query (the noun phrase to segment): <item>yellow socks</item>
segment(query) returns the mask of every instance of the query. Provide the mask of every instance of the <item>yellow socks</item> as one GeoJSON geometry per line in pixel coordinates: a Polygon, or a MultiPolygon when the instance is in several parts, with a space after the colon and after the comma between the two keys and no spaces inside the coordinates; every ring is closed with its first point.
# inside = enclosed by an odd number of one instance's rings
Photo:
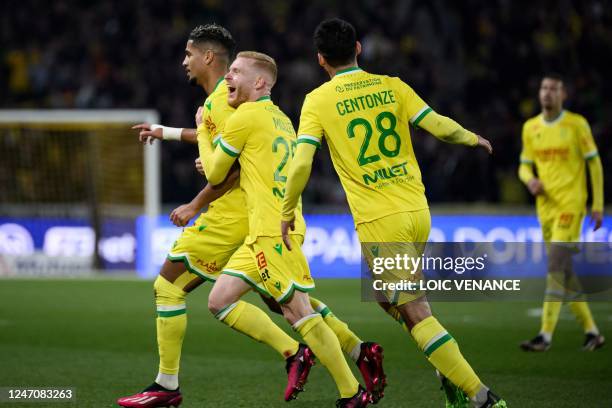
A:
{"type": "Polygon", "coordinates": [[[311,296],[309,296],[312,308],[322,316],[325,322],[331,329],[337,337],[343,351],[351,356],[351,357],[355,362],[358,358],[361,350],[361,345],[362,341],[355,333],[351,331],[347,324],[336,317],[327,306],[319,300],[311,296]]]}
{"type": "Polygon", "coordinates": [[[392,305],[387,309],[385,310],[387,314],[389,314],[395,321],[399,323],[406,332],[410,332],[399,310],[396,305],[392,305]]]}
{"type": "Polygon", "coordinates": [[[265,312],[251,304],[241,300],[230,305],[218,312],[215,316],[216,318],[234,329],[260,342],[267,344],[273,348],[286,359],[296,353],[300,344],[288,335],[275,324],[265,312]]]}
{"type": "Polygon", "coordinates": [[[456,342],[433,316],[430,316],[413,327],[411,333],[419,347],[423,351],[430,362],[437,370],[465,392],[471,398],[476,396],[483,386],[480,380],[471,367],[462,355],[456,342]]]}
{"type": "Polygon", "coordinates": [[[573,301],[569,303],[570,309],[575,316],[582,327],[585,333],[589,333],[598,334],[599,332],[591,313],[588,303],[585,301],[573,301]]]}
{"type": "Polygon", "coordinates": [[[337,385],[341,398],[351,397],[357,393],[359,384],[352,373],[344,357],[338,340],[331,329],[327,325],[320,314],[312,314],[301,319],[293,325],[294,329],[300,333],[306,343],[312,350],[316,356],[329,371],[337,385]]]}
{"type": "Polygon", "coordinates": [[[187,323],[185,298],[186,292],[171,283],[161,276],[158,276],[154,284],[157,313],[156,323],[158,348],[160,360],[158,380],[155,380],[167,389],[176,389],[178,386],[178,375],[182,345],[187,323]]]}
{"type": "Polygon", "coordinates": [[[558,321],[559,316],[562,304],[562,301],[554,300],[556,301],[546,300],[543,303],[543,308],[541,324],[540,334],[544,335],[546,341],[550,342],[558,321]]]}

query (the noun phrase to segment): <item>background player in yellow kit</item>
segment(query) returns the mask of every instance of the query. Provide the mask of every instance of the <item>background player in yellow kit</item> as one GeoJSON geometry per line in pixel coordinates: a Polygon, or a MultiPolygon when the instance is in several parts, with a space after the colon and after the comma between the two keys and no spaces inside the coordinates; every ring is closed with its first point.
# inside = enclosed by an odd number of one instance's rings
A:
{"type": "Polygon", "coordinates": [[[586,170],[587,164],[591,175],[592,199],[592,221],[595,231],[601,227],[603,220],[603,169],[588,122],[583,116],[563,109],[566,92],[562,78],[557,74],[548,74],[542,79],[539,91],[539,98],[542,110],[540,114],[526,121],[523,127],[522,136],[523,147],[520,158],[519,177],[536,199],[536,208],[548,254],[548,270],[546,291],[543,309],[540,333],[532,339],[520,344],[525,351],[547,351],[550,346],[563,301],[568,300],[570,309],[581,324],[585,333],[584,350],[592,351],[602,346],[605,340],[599,332],[585,298],[580,292],[580,285],[573,271],[571,257],[575,250],[571,244],[579,241],[586,209],[587,197],[586,170]],[[537,175],[532,171],[535,164],[537,175]]]}
{"type": "MultiPolygon", "coordinates": [[[[241,167],[240,186],[245,193],[249,220],[249,234],[243,245],[231,258],[209,296],[209,306],[219,319],[233,319],[233,315],[240,306],[239,298],[252,287],[274,298],[281,306],[283,314],[330,372],[336,383],[341,397],[337,406],[348,407],[362,407],[368,404],[370,396],[358,383],[348,367],[337,338],[311,306],[307,292],[315,288],[306,259],[300,248],[306,230],[300,207],[294,211],[297,229],[287,238],[293,245],[293,252],[284,247],[278,226],[287,171],[291,164],[296,141],[292,121],[270,100],[270,94],[277,77],[276,64],[270,56],[255,52],[240,52],[226,76],[229,93],[228,103],[238,109],[226,123],[224,132],[220,137],[218,147],[214,151],[212,144],[201,144],[200,154],[207,178],[213,186],[223,181],[238,158],[241,167]]],[[[198,135],[206,125],[197,117],[198,135]]]]}
{"type": "MultiPolygon", "coordinates": [[[[414,250],[419,251],[419,244],[427,241],[430,228],[430,217],[420,172],[410,139],[409,125],[418,126],[447,142],[483,147],[490,153],[492,148],[487,140],[463,128],[451,119],[437,114],[405,83],[398,78],[368,73],[358,68],[357,57],[361,50],[353,25],[340,19],[331,19],[322,22],[315,31],[314,38],[319,63],[332,79],[306,95],[301,113],[296,154],[288,176],[281,228],[284,238],[294,225],[294,211],[310,174],[314,153],[325,135],[335,168],[345,189],[360,241],[373,244],[377,248],[379,243],[414,243],[414,250]]],[[[399,292],[385,292],[387,300],[383,305],[396,319],[400,314],[415,341],[428,359],[442,375],[449,406],[468,406],[467,394],[475,407],[506,407],[505,402],[495,395],[483,384],[462,355],[455,340],[433,316],[425,296],[399,292]]],[[[369,248],[361,247],[366,258],[372,257],[369,248]]],[[[397,271],[400,278],[407,271],[397,271]]]]}
{"type": "MultiPolygon", "coordinates": [[[[248,221],[243,194],[237,182],[238,172],[235,167],[218,189],[208,184],[191,203],[179,207],[170,215],[176,225],[184,225],[205,206],[210,203],[208,211],[200,215],[194,226],[186,228],[170,250],[167,258],[154,285],[157,309],[157,340],[160,359],[159,372],[154,383],[142,392],[119,399],[118,403],[123,406],[155,407],[180,404],[182,399],[178,378],[181,351],[187,323],[186,314],[186,295],[206,280],[214,282],[231,256],[242,244],[248,232],[248,221]]],[[[227,102],[227,87],[223,79],[234,51],[234,40],[225,28],[213,24],[194,28],[187,41],[183,65],[192,84],[202,86],[208,95],[203,107],[205,131],[199,134],[207,143],[224,128],[226,120],[235,111],[227,102]]],[[[283,331],[260,309],[246,302],[242,302],[230,319],[222,320],[234,329],[271,346],[287,360],[288,382],[286,392],[293,397],[300,389],[300,377],[307,375],[312,360],[301,361],[298,357],[308,351],[283,331]]],[[[365,378],[385,378],[380,365],[372,366],[371,360],[382,357],[376,343],[363,342],[321,302],[312,298],[313,306],[337,335],[345,351],[353,357],[365,378]]],[[[138,126],[142,142],[152,139],[179,139],[193,143],[197,142],[195,129],[183,129],[143,124],[138,126]]],[[[277,310],[278,305],[267,302],[277,310]]]]}

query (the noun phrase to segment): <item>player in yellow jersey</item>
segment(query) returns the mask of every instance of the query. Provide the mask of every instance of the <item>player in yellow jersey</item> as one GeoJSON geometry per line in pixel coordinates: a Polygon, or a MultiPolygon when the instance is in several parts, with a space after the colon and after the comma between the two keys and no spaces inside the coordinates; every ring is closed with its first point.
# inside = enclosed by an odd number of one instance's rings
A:
{"type": "MultiPolygon", "coordinates": [[[[236,160],[241,164],[240,187],[245,192],[249,223],[249,233],[243,245],[231,258],[209,296],[209,305],[218,318],[225,319],[239,307],[241,296],[252,288],[273,297],[280,305],[284,316],[305,341],[334,378],[340,394],[337,404],[342,407],[366,407],[371,396],[358,384],[342,354],[341,345],[321,316],[314,311],[309,300],[308,292],[315,288],[306,259],[300,249],[305,231],[305,225],[300,208],[295,209],[296,229],[287,239],[292,243],[293,252],[284,247],[278,226],[281,219],[281,206],[288,169],[291,165],[296,139],[291,121],[269,98],[277,76],[276,64],[270,56],[255,52],[240,52],[231,66],[226,78],[229,91],[229,104],[238,108],[227,122],[216,149],[210,144],[202,144],[200,152],[207,179],[213,185],[223,182],[236,160]]],[[[197,117],[198,133],[205,131],[205,123],[197,117]]]]}
{"type": "MultiPolygon", "coordinates": [[[[398,78],[368,73],[358,67],[356,58],[362,49],[352,24],[336,18],[324,21],[316,28],[314,38],[319,63],[329,75],[331,79],[307,95],[302,108],[296,152],[288,177],[283,206],[282,234],[285,239],[295,223],[294,212],[300,196],[307,183],[316,149],[325,136],[334,166],[344,187],[360,241],[374,244],[362,249],[368,261],[387,243],[402,243],[402,248],[421,254],[423,244],[427,241],[430,228],[430,215],[419,168],[411,145],[409,125],[424,129],[446,142],[482,147],[490,153],[492,148],[487,140],[463,128],[452,120],[436,113],[420,98],[412,88],[398,78]]],[[[400,315],[421,350],[440,373],[447,396],[447,406],[464,407],[470,403],[476,407],[505,407],[506,403],[490,391],[480,380],[460,352],[457,343],[434,317],[424,294],[388,291],[381,294],[385,297],[381,306],[397,319],[400,315]]],[[[389,279],[410,279],[405,271],[392,271],[389,279]]]]}
{"type": "Polygon", "coordinates": [[[603,169],[588,122],[583,116],[562,109],[566,94],[562,78],[557,74],[548,74],[542,79],[539,91],[539,98],[542,110],[540,114],[526,121],[522,133],[523,146],[520,158],[519,177],[536,199],[536,210],[542,228],[543,238],[547,244],[548,264],[547,283],[540,332],[535,338],[521,343],[521,348],[527,351],[545,351],[549,349],[563,301],[568,301],[571,310],[581,324],[585,334],[583,349],[591,351],[603,346],[605,339],[599,332],[572,268],[571,257],[576,248],[571,244],[579,241],[587,202],[586,167],[590,169],[593,198],[591,212],[594,230],[600,229],[603,221],[603,169]],[[537,175],[532,171],[535,165],[537,175]]]}
{"type": "MultiPolygon", "coordinates": [[[[186,307],[185,296],[205,281],[215,281],[231,255],[243,243],[249,229],[244,197],[237,183],[238,171],[234,168],[225,182],[216,189],[210,183],[189,203],[179,207],[172,212],[171,219],[178,226],[184,226],[208,204],[208,211],[200,215],[194,226],[186,227],[171,249],[155,283],[157,310],[157,336],[160,359],[159,373],[154,383],[142,392],[118,400],[121,406],[154,407],[180,403],[182,397],[178,388],[178,373],[183,339],[186,331],[186,307]]],[[[227,104],[227,87],[223,79],[235,45],[231,35],[225,28],[213,24],[198,27],[192,31],[187,44],[183,63],[192,84],[202,86],[208,95],[203,107],[206,132],[200,134],[208,142],[224,128],[225,122],[235,109],[227,104]]],[[[289,379],[286,392],[294,396],[299,391],[301,376],[307,375],[309,360],[302,362],[298,357],[307,351],[274,324],[261,310],[243,301],[232,317],[238,322],[228,319],[222,320],[237,330],[271,346],[286,358],[289,379]]],[[[382,367],[371,363],[383,358],[377,343],[363,342],[319,300],[312,298],[312,304],[338,337],[345,351],[353,357],[365,377],[373,380],[385,378],[374,375],[377,370],[382,372],[382,367]]],[[[196,129],[172,128],[159,125],[140,124],[134,127],[140,130],[140,140],[146,143],[155,140],[180,140],[191,143],[198,143],[196,129]]],[[[263,299],[274,312],[281,313],[276,302],[263,299]]]]}

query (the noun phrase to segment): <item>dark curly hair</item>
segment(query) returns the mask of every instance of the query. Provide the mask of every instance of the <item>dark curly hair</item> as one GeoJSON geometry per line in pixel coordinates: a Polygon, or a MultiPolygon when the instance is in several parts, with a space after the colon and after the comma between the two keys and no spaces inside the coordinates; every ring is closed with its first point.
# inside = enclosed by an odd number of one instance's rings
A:
{"type": "Polygon", "coordinates": [[[189,35],[188,39],[193,41],[196,45],[208,42],[220,46],[228,54],[228,58],[231,60],[235,52],[236,44],[230,32],[225,28],[214,23],[212,24],[200,25],[194,28],[189,35]]]}
{"type": "Polygon", "coordinates": [[[314,34],[314,43],[317,50],[326,60],[328,64],[334,67],[350,64],[356,56],[356,32],[354,27],[347,21],[337,18],[333,18],[322,21],[317,27],[314,34]]]}

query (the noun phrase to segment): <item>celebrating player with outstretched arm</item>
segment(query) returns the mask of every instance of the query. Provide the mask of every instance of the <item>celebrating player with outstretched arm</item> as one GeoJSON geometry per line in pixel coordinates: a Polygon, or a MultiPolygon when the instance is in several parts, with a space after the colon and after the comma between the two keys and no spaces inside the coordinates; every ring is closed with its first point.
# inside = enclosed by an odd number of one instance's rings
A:
{"type": "MultiPolygon", "coordinates": [[[[271,100],[270,93],[277,76],[276,64],[270,56],[256,52],[240,52],[226,76],[229,92],[228,103],[238,109],[228,120],[215,151],[211,143],[201,144],[200,153],[206,176],[211,184],[222,183],[237,159],[241,167],[240,185],[245,194],[249,221],[249,234],[242,247],[233,254],[210,295],[208,303],[216,305],[218,319],[228,319],[240,305],[239,298],[251,287],[274,298],[281,305],[282,313],[329,371],[336,383],[341,397],[337,404],[342,407],[365,407],[370,401],[370,394],[359,385],[342,354],[341,346],[333,332],[313,309],[307,293],[315,288],[307,262],[300,248],[306,227],[299,207],[294,211],[296,229],[286,238],[292,245],[294,251],[287,251],[277,226],[281,219],[281,207],[285,183],[295,147],[295,133],[291,121],[271,100]],[[242,285],[234,283],[237,278],[242,285]]],[[[198,118],[198,135],[205,130],[205,123],[198,118]]]]}
{"type": "Polygon", "coordinates": [[[575,243],[579,241],[586,208],[587,195],[586,168],[588,163],[593,194],[592,217],[595,231],[601,227],[603,219],[603,169],[588,122],[583,116],[563,109],[566,92],[562,78],[557,74],[548,74],[541,80],[539,95],[542,112],[524,123],[522,136],[523,148],[520,158],[519,177],[536,198],[537,213],[542,229],[543,239],[547,243],[548,267],[546,290],[540,332],[535,338],[520,343],[524,351],[547,351],[550,346],[563,301],[568,300],[570,309],[582,325],[585,335],[583,350],[591,351],[603,346],[605,339],[599,332],[572,266],[571,256],[575,251],[575,243]],[[537,170],[537,177],[533,171],[534,164],[537,170]]]}
{"type": "MultiPolygon", "coordinates": [[[[368,73],[358,67],[356,58],[362,49],[352,25],[340,18],[323,21],[317,28],[314,37],[319,63],[332,79],[307,95],[303,104],[299,127],[296,153],[288,175],[283,207],[282,234],[289,246],[289,231],[295,227],[295,209],[308,180],[315,151],[326,137],[334,166],[345,189],[360,241],[364,243],[373,243],[372,247],[362,248],[368,260],[380,249],[378,243],[405,243],[419,255],[428,238],[430,227],[430,215],[419,168],[411,145],[409,125],[422,128],[446,142],[482,147],[491,154],[491,145],[487,140],[463,128],[451,119],[437,114],[416,93],[412,88],[398,78],[368,73]]],[[[387,291],[382,306],[397,319],[401,316],[415,341],[442,376],[449,407],[467,406],[468,398],[475,407],[505,407],[506,403],[494,394],[483,384],[462,355],[456,342],[432,314],[425,295],[401,292],[387,291]]],[[[394,271],[396,278],[408,271],[394,271]]]]}

